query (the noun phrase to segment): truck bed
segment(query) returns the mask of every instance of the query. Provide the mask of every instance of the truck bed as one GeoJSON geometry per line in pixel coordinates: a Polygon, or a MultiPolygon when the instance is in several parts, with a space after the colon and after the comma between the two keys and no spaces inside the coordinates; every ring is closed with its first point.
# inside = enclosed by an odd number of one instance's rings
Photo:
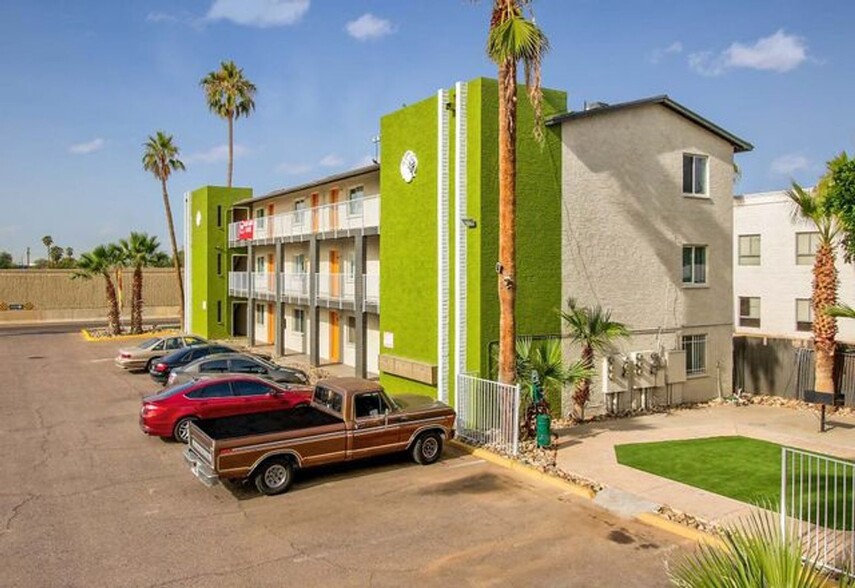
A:
{"type": "Polygon", "coordinates": [[[213,440],[221,440],[253,435],[259,435],[334,424],[342,421],[335,417],[311,406],[299,406],[292,409],[259,413],[255,413],[196,421],[195,425],[213,440]]]}

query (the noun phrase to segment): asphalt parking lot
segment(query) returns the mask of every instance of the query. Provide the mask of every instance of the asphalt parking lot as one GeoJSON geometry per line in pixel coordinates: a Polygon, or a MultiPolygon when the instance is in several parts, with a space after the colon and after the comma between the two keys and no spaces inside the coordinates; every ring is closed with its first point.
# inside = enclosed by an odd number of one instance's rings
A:
{"type": "Polygon", "coordinates": [[[182,446],[142,435],[137,424],[140,397],[159,388],[146,374],[128,374],[112,365],[118,343],[85,343],[79,334],[0,329],[0,441],[0,586],[489,586],[667,586],[665,563],[691,547],[687,543],[662,532],[600,510],[585,501],[473,457],[447,449],[442,462],[425,468],[398,457],[300,473],[288,494],[264,498],[246,486],[206,488],[191,476],[181,457],[182,446]]]}

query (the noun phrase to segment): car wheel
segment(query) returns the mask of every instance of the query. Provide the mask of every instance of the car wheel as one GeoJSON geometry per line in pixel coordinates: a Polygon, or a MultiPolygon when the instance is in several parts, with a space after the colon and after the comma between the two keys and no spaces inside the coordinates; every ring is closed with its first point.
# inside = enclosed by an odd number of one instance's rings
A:
{"type": "Polygon", "coordinates": [[[153,365],[157,358],[153,358],[148,360],[145,366],[145,371],[146,373],[150,372],[153,365]]]}
{"type": "Polygon", "coordinates": [[[443,440],[441,435],[435,431],[430,431],[419,436],[412,447],[411,454],[414,461],[419,464],[424,465],[429,465],[434,463],[440,458],[443,447],[443,440]]]}
{"type": "Polygon", "coordinates": [[[270,496],[284,493],[289,487],[293,479],[293,472],[294,470],[292,461],[286,458],[272,458],[263,463],[258,469],[254,476],[254,480],[256,487],[262,494],[270,496]]]}
{"type": "Polygon", "coordinates": [[[179,420],[175,425],[173,431],[173,438],[177,441],[185,444],[189,443],[189,427],[192,422],[196,420],[194,417],[186,417],[179,420]]]}

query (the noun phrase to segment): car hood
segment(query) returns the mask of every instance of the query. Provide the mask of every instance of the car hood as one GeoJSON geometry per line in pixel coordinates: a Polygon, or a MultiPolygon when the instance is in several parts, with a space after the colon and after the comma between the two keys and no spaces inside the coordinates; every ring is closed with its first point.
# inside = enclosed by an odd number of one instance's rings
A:
{"type": "Polygon", "coordinates": [[[415,411],[439,408],[449,408],[447,404],[427,396],[412,394],[406,394],[404,395],[396,395],[391,398],[401,410],[408,411],[415,411]]]}

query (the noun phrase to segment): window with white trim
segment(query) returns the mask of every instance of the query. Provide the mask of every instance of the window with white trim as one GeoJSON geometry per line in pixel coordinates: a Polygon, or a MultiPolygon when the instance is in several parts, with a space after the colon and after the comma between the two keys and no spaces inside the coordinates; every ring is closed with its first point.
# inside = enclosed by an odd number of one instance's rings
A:
{"type": "Polygon", "coordinates": [[[293,309],[293,324],[294,322],[293,330],[298,333],[305,334],[305,315],[304,310],[300,309],[293,309]]]}
{"type": "Polygon", "coordinates": [[[739,297],[739,325],[745,327],[750,327],[757,328],[761,326],[760,310],[761,306],[761,299],[758,297],[739,297]]]}
{"type": "Polygon", "coordinates": [[[757,266],[761,265],[761,256],[760,252],[761,242],[761,235],[740,235],[738,239],[738,264],[744,266],[752,265],[757,266]]]}
{"type": "Polygon", "coordinates": [[[256,324],[259,325],[264,326],[266,321],[266,309],[264,304],[256,304],[255,308],[256,324]]]}
{"type": "Polygon", "coordinates": [[[800,232],[796,234],[796,265],[813,265],[816,252],[819,247],[820,241],[820,234],[817,232],[800,232]]]}
{"type": "Polygon", "coordinates": [[[802,332],[812,332],[813,314],[812,302],[811,299],[795,299],[796,321],[796,330],[802,332]]]}
{"type": "Polygon", "coordinates": [[[352,316],[347,317],[346,339],[346,343],[350,345],[354,345],[356,341],[356,317],[352,316]]]}
{"type": "Polygon", "coordinates": [[[707,186],[708,180],[708,156],[688,153],[683,153],[683,193],[688,195],[705,196],[708,194],[707,186]]]}
{"type": "Polygon", "coordinates": [[[682,249],[682,282],[686,285],[702,285],[707,283],[707,247],[703,245],[685,245],[682,249]]]}
{"type": "Polygon", "coordinates": [[[686,353],[686,372],[687,376],[700,376],[706,374],[706,370],[707,334],[701,334],[699,335],[688,335],[682,337],[682,345],[683,349],[686,353]]]}
{"type": "Polygon", "coordinates": [[[304,220],[304,212],[306,208],[306,203],[305,199],[299,199],[294,202],[294,224],[299,226],[303,224],[304,220]]]}
{"type": "Polygon", "coordinates": [[[355,252],[351,252],[346,255],[345,260],[345,278],[348,283],[354,283],[355,279],[355,271],[356,267],[355,262],[355,252]]]}
{"type": "Polygon", "coordinates": [[[362,214],[363,208],[364,190],[363,186],[359,186],[350,189],[348,195],[348,214],[351,216],[358,216],[362,214]]]}

